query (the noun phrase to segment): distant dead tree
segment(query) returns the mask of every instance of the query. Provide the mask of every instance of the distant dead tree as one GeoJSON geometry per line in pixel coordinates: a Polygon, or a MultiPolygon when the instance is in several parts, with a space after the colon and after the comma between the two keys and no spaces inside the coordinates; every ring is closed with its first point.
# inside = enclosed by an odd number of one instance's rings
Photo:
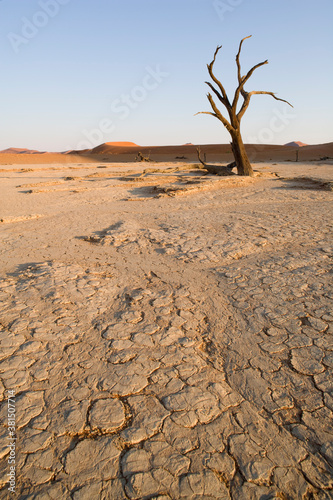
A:
{"type": "Polygon", "coordinates": [[[296,162],[298,162],[299,158],[299,150],[296,150],[296,162]]]}
{"type": "Polygon", "coordinates": [[[288,101],[276,97],[275,93],[264,91],[254,91],[248,92],[244,90],[244,86],[252,75],[255,70],[261,66],[268,64],[268,60],[257,64],[250,69],[245,76],[241,75],[240,55],[243,42],[253,35],[241,39],[238,52],[236,56],[236,61],[238,73],[238,84],[232,102],[229,99],[223,85],[216,77],[213,71],[214,64],[218,53],[222,46],[218,46],[214,54],[213,61],[207,65],[208,71],[210,76],[217,88],[210,82],[205,82],[210,88],[228,111],[229,120],[222,115],[215,102],[210,92],[207,96],[213,112],[200,112],[196,114],[209,114],[221,121],[230,134],[232,139],[231,144],[232,150],[237,168],[238,175],[253,176],[253,170],[251,165],[241,136],[240,127],[241,120],[249,105],[252,95],[259,94],[264,94],[272,96],[276,100],[284,102],[293,107],[288,101]],[[237,111],[240,95],[244,100],[238,112],[237,111]]]}
{"type": "Polygon", "coordinates": [[[140,152],[139,151],[136,157],[135,156],[135,161],[144,162],[148,162],[152,161],[150,159],[151,150],[150,152],[149,150],[148,157],[144,157],[142,153],[140,152]]]}

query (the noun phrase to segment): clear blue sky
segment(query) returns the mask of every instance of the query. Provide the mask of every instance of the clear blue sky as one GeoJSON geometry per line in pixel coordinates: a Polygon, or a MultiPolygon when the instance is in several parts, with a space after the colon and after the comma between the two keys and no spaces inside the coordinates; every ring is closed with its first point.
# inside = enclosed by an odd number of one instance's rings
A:
{"type": "Polygon", "coordinates": [[[331,97],[333,76],[332,32],[333,0],[75,0],[0,0],[0,57],[1,79],[0,110],[0,148],[19,147],[52,151],[71,149],[113,141],[132,141],[142,145],[197,143],[228,143],[229,135],[220,122],[211,116],[193,114],[211,109],[205,95],[208,89],[204,82],[208,77],[206,65],[211,59],[217,44],[223,45],[216,64],[216,72],[231,94],[236,84],[235,56],[240,39],[248,35],[254,35],[243,44],[242,67],[244,73],[253,65],[268,58],[269,64],[259,68],[247,84],[246,89],[273,91],[293,104],[294,110],[268,96],[254,96],[242,123],[243,138],[247,142],[282,144],[296,139],[311,144],[332,141],[333,103],[331,97]]]}

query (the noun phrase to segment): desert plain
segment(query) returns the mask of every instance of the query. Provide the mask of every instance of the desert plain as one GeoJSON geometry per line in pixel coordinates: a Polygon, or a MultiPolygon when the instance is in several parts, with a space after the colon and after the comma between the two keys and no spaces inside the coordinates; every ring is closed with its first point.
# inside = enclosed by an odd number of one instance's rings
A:
{"type": "MultiPolygon", "coordinates": [[[[151,162],[136,162],[127,147],[117,153],[105,147],[88,154],[0,154],[1,312],[0,339],[1,449],[1,498],[12,498],[8,488],[8,390],[15,394],[16,432],[15,496],[22,499],[122,500],[137,499],[329,500],[333,498],[333,409],[332,216],[332,145],[302,147],[296,163],[294,148],[252,148],[255,177],[207,175],[196,160],[194,146],[166,150],[142,149],[145,155],[151,151],[151,162]]],[[[208,161],[231,160],[230,152],[207,149],[208,161]]]]}

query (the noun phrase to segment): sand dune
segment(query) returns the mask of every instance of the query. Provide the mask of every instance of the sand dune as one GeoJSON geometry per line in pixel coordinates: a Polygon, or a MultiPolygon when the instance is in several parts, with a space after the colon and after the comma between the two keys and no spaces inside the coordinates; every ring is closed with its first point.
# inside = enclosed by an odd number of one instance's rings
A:
{"type": "Polygon", "coordinates": [[[4,150],[0,151],[0,154],[42,154],[45,152],[41,152],[37,150],[31,150],[24,148],[13,148],[11,147],[4,150]]]}
{"type": "MultiPolygon", "coordinates": [[[[111,142],[102,144],[92,149],[77,151],[68,151],[64,153],[30,153],[20,149],[10,148],[11,152],[7,150],[0,152],[0,164],[25,164],[72,163],[85,163],[106,161],[111,162],[134,162],[139,151],[145,156],[150,156],[151,161],[164,162],[184,161],[190,163],[197,162],[196,144],[161,146],[140,146],[130,142],[111,142]]],[[[289,143],[297,145],[265,145],[247,144],[246,146],[251,162],[284,161],[295,161],[297,151],[299,161],[318,161],[323,158],[333,158],[333,142],[324,144],[298,146],[304,143],[289,143]]],[[[230,144],[209,144],[200,146],[203,154],[206,154],[208,162],[228,163],[233,160],[230,144]]]]}
{"type": "Polygon", "coordinates": [[[285,145],[285,146],[294,147],[300,147],[307,146],[307,144],[299,141],[294,141],[290,142],[286,144],[285,145]]]}
{"type": "Polygon", "coordinates": [[[96,159],[92,156],[84,157],[75,153],[70,155],[66,154],[58,153],[47,153],[41,154],[37,153],[33,154],[26,154],[0,153],[0,165],[5,165],[9,166],[16,165],[35,165],[54,164],[58,164],[65,165],[63,164],[88,163],[95,163],[96,159]]]}
{"type": "Polygon", "coordinates": [[[131,142],[126,142],[122,141],[124,142],[108,142],[104,144],[106,145],[111,146],[128,147],[126,146],[135,147],[139,147],[139,145],[135,143],[131,142]]]}
{"type": "Polygon", "coordinates": [[[131,148],[138,148],[142,147],[132,142],[108,142],[100,145],[88,151],[88,153],[93,154],[115,154],[131,152],[131,148]]]}

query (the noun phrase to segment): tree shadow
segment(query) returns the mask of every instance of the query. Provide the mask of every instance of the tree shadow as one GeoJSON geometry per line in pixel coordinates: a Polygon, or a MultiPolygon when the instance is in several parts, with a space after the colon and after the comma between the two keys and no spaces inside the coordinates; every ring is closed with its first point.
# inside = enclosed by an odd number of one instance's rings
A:
{"type": "Polygon", "coordinates": [[[17,277],[21,275],[22,273],[31,271],[32,272],[38,268],[41,264],[46,264],[51,265],[53,261],[52,260],[48,260],[46,261],[32,262],[28,262],[21,264],[20,264],[16,267],[14,271],[7,273],[7,275],[13,277],[17,277]]]}
{"type": "Polygon", "coordinates": [[[297,177],[293,178],[280,178],[278,179],[284,183],[284,185],[275,189],[289,189],[308,190],[333,191],[333,181],[327,181],[322,179],[307,177],[297,177]]]}
{"type": "Polygon", "coordinates": [[[100,231],[94,231],[91,235],[75,236],[75,239],[77,239],[81,241],[85,241],[92,244],[99,244],[106,235],[111,231],[113,231],[118,229],[122,226],[123,222],[124,221],[118,221],[118,222],[100,231]]]}

